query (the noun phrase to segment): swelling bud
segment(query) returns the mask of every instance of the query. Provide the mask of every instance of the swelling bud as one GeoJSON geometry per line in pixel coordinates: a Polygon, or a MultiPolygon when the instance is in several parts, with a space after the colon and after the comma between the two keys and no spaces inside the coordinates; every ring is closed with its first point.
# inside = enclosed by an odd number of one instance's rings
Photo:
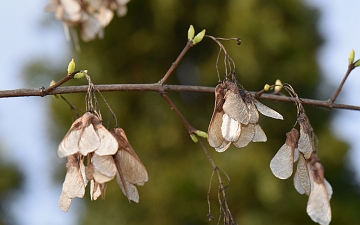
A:
{"type": "Polygon", "coordinates": [[[75,63],[73,58],[70,63],[68,65],[68,69],[67,70],[68,74],[72,74],[75,70],[75,63]]]}
{"type": "Polygon", "coordinates": [[[193,40],[195,33],[195,31],[193,25],[190,25],[189,29],[188,30],[188,39],[189,41],[193,40]]]}
{"type": "Polygon", "coordinates": [[[192,42],[194,45],[195,45],[201,41],[202,41],[203,38],[205,34],[206,30],[205,29],[203,30],[195,36],[192,42]]]}

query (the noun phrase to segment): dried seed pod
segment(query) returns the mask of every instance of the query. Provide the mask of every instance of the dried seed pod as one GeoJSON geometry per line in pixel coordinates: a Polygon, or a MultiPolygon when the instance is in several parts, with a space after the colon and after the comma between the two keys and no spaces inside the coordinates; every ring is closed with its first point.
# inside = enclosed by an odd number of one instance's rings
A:
{"type": "Polygon", "coordinates": [[[252,141],[254,137],[255,133],[255,125],[251,123],[247,124],[249,125],[241,125],[241,133],[237,141],[233,142],[234,145],[238,148],[244,147],[248,145],[248,143],[252,141]]]}
{"type": "Polygon", "coordinates": [[[298,150],[304,154],[305,159],[309,159],[314,149],[313,139],[312,138],[314,134],[313,135],[313,131],[309,121],[305,113],[300,113],[297,120],[300,126],[300,137],[298,141],[298,150]]]}
{"type": "Polygon", "coordinates": [[[279,113],[272,109],[264,105],[255,99],[253,97],[253,101],[255,105],[256,106],[258,111],[265,116],[270,117],[276,119],[278,119],[283,120],[283,116],[279,113]]]}
{"type": "Polygon", "coordinates": [[[290,177],[292,175],[293,171],[294,153],[297,146],[297,142],[299,138],[299,131],[294,128],[286,134],[287,137],[284,145],[283,145],[272,159],[270,163],[270,167],[273,174],[280,179],[286,179],[290,177]]]}
{"type": "Polygon", "coordinates": [[[95,181],[100,184],[105,183],[111,180],[115,177],[116,173],[116,166],[114,161],[113,156],[109,155],[100,156],[95,153],[94,153],[91,159],[91,163],[93,164],[94,170],[93,176],[95,181]]]}
{"type": "Polygon", "coordinates": [[[119,149],[114,158],[115,163],[119,177],[118,181],[120,181],[121,185],[119,184],[120,188],[122,187],[123,192],[125,192],[126,197],[130,200],[137,199],[133,195],[133,188],[130,186],[133,185],[144,185],[144,183],[148,181],[148,175],[145,167],[142,163],[137,155],[129,143],[124,131],[120,128],[114,128],[111,132],[114,136],[118,142],[119,149]]]}
{"type": "Polygon", "coordinates": [[[248,109],[245,103],[240,95],[238,88],[236,84],[231,82],[226,82],[226,92],[224,97],[225,101],[223,105],[223,109],[225,113],[226,114],[231,118],[242,124],[247,125],[249,122],[249,116],[248,109]]]}
{"type": "Polygon", "coordinates": [[[71,202],[71,199],[77,197],[81,198],[84,196],[85,192],[85,185],[82,174],[80,170],[80,163],[82,163],[78,154],[77,154],[66,157],[68,161],[66,165],[67,171],[63,185],[62,190],[58,204],[60,209],[64,211],[67,211],[70,206],[71,202]]]}
{"type": "Polygon", "coordinates": [[[322,165],[318,161],[318,159],[315,154],[313,154],[308,162],[308,167],[311,183],[311,191],[307,205],[307,212],[311,219],[316,222],[322,225],[328,225],[331,220],[331,216],[330,199],[332,195],[332,190],[331,186],[324,177],[324,170],[322,165]]]}
{"type": "Polygon", "coordinates": [[[111,133],[102,125],[100,120],[98,117],[94,116],[92,121],[95,131],[100,139],[100,144],[98,148],[97,148],[95,152],[96,154],[101,156],[108,155],[113,155],[117,152],[118,148],[118,143],[117,141],[111,133]]]}
{"type": "Polygon", "coordinates": [[[221,129],[222,125],[222,120],[224,113],[223,108],[224,100],[225,102],[224,95],[225,97],[224,91],[223,84],[218,84],[215,89],[215,105],[214,110],[208,129],[208,139],[209,145],[221,151],[225,151],[230,144],[227,144],[230,142],[225,141],[224,136],[223,138],[221,129]],[[225,149],[223,147],[227,146],[225,149]]]}
{"type": "Polygon", "coordinates": [[[93,127],[92,122],[94,116],[91,112],[86,112],[83,116],[79,118],[74,122],[69,130],[59,145],[57,153],[60,158],[72,155],[78,152],[85,156],[90,152],[96,151],[100,145],[100,140],[98,136],[93,127]]]}
{"type": "Polygon", "coordinates": [[[311,183],[308,169],[306,161],[303,154],[301,153],[299,153],[299,158],[297,166],[297,169],[294,178],[294,184],[295,188],[300,194],[304,194],[309,195],[311,191],[311,183]]]}

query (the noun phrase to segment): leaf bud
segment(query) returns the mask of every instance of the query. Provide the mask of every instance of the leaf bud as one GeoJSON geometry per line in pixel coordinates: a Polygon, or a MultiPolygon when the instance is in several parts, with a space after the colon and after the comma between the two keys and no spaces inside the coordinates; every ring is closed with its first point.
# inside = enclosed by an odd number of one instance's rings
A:
{"type": "Polygon", "coordinates": [[[190,134],[190,136],[193,142],[197,143],[198,141],[198,140],[195,134],[190,134]]]}
{"type": "Polygon", "coordinates": [[[75,63],[73,58],[70,63],[68,65],[68,69],[67,70],[68,74],[72,74],[75,70],[75,63]]]}
{"type": "Polygon", "coordinates": [[[189,41],[193,40],[195,32],[193,25],[190,25],[189,29],[188,30],[188,39],[189,41]]]}
{"type": "MultiPolygon", "coordinates": [[[[50,86],[52,86],[56,84],[56,83],[53,79],[50,84],[50,86]]],[[[53,95],[55,98],[59,98],[59,96],[60,95],[57,94],[53,95]]]]}
{"type": "Polygon", "coordinates": [[[275,87],[274,90],[275,88],[274,93],[276,94],[280,93],[280,92],[282,88],[282,84],[281,80],[277,79],[275,83],[275,87]]]}
{"type": "Polygon", "coordinates": [[[204,138],[208,138],[208,134],[205,132],[200,130],[196,130],[195,133],[197,135],[200,137],[204,138]]]}
{"type": "Polygon", "coordinates": [[[348,60],[349,64],[352,64],[354,61],[355,55],[355,51],[352,49],[349,55],[348,60]]]}
{"type": "Polygon", "coordinates": [[[202,41],[203,38],[205,34],[206,30],[205,29],[203,30],[194,37],[193,41],[192,41],[194,45],[195,45],[201,41],[202,41]]]}
{"type": "Polygon", "coordinates": [[[269,90],[271,86],[269,84],[265,84],[264,89],[265,91],[269,91],[269,90]]]}

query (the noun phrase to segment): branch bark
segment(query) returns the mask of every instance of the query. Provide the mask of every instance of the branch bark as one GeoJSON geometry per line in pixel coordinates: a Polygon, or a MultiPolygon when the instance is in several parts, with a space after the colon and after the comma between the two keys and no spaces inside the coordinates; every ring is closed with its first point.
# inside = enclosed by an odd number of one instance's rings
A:
{"type": "MultiPolygon", "coordinates": [[[[110,84],[94,85],[98,90],[102,92],[132,91],[148,91],[161,92],[165,91],[186,92],[214,93],[215,88],[213,87],[200,86],[178,85],[173,85],[154,83],[152,84],[110,84]]],[[[83,93],[87,92],[88,87],[86,84],[81,86],[68,86],[58,87],[47,94],[43,91],[47,89],[43,87],[39,88],[25,89],[4,90],[0,90],[0,98],[21,97],[35,96],[39,96],[43,97],[47,95],[64,94],[79,93],[83,93]]],[[[360,111],[360,106],[351,105],[334,103],[330,101],[326,100],[327,101],[312,99],[300,98],[303,105],[304,104],[331,109],[334,108],[360,111]]],[[[260,99],[265,99],[282,102],[294,102],[294,100],[290,97],[271,94],[263,94],[260,96],[255,96],[256,92],[250,92],[255,98],[260,99]]]]}

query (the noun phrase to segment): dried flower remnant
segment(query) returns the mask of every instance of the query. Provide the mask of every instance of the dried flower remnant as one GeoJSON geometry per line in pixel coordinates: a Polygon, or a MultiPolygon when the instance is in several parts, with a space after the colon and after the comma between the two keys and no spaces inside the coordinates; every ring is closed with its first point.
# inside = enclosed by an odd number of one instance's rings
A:
{"type": "Polygon", "coordinates": [[[225,151],[230,145],[232,143],[239,148],[247,146],[249,142],[265,142],[267,139],[264,132],[258,123],[259,116],[258,111],[258,104],[266,116],[271,115],[270,117],[278,119],[283,119],[281,115],[275,111],[263,105],[254,99],[251,94],[243,90],[239,90],[236,84],[230,81],[225,81],[217,85],[215,89],[215,105],[214,110],[208,130],[208,141],[210,146],[214,147],[216,151],[221,152],[225,151]]]}
{"type": "Polygon", "coordinates": [[[139,202],[139,196],[135,185],[143,186],[148,180],[148,175],[145,167],[142,163],[137,155],[131,146],[126,136],[124,131],[120,128],[114,128],[111,132],[114,136],[118,142],[119,147],[117,152],[114,157],[115,164],[117,169],[116,179],[119,186],[129,201],[131,200],[135,202],[139,202]]]}
{"type": "Polygon", "coordinates": [[[76,197],[82,198],[84,196],[85,192],[85,185],[86,185],[83,174],[84,174],[84,167],[83,163],[79,154],[73,154],[75,155],[68,156],[67,159],[68,161],[66,165],[67,171],[63,185],[62,192],[60,196],[59,203],[58,202],[59,208],[63,211],[67,211],[70,206],[71,202],[72,199],[76,197]]]}
{"type": "Polygon", "coordinates": [[[270,163],[270,167],[272,171],[273,174],[280,179],[285,179],[289,178],[292,174],[293,170],[294,156],[295,151],[297,147],[297,143],[299,138],[299,131],[294,128],[286,134],[287,137],[285,143],[279,150],[273,158],[270,163]]]}

